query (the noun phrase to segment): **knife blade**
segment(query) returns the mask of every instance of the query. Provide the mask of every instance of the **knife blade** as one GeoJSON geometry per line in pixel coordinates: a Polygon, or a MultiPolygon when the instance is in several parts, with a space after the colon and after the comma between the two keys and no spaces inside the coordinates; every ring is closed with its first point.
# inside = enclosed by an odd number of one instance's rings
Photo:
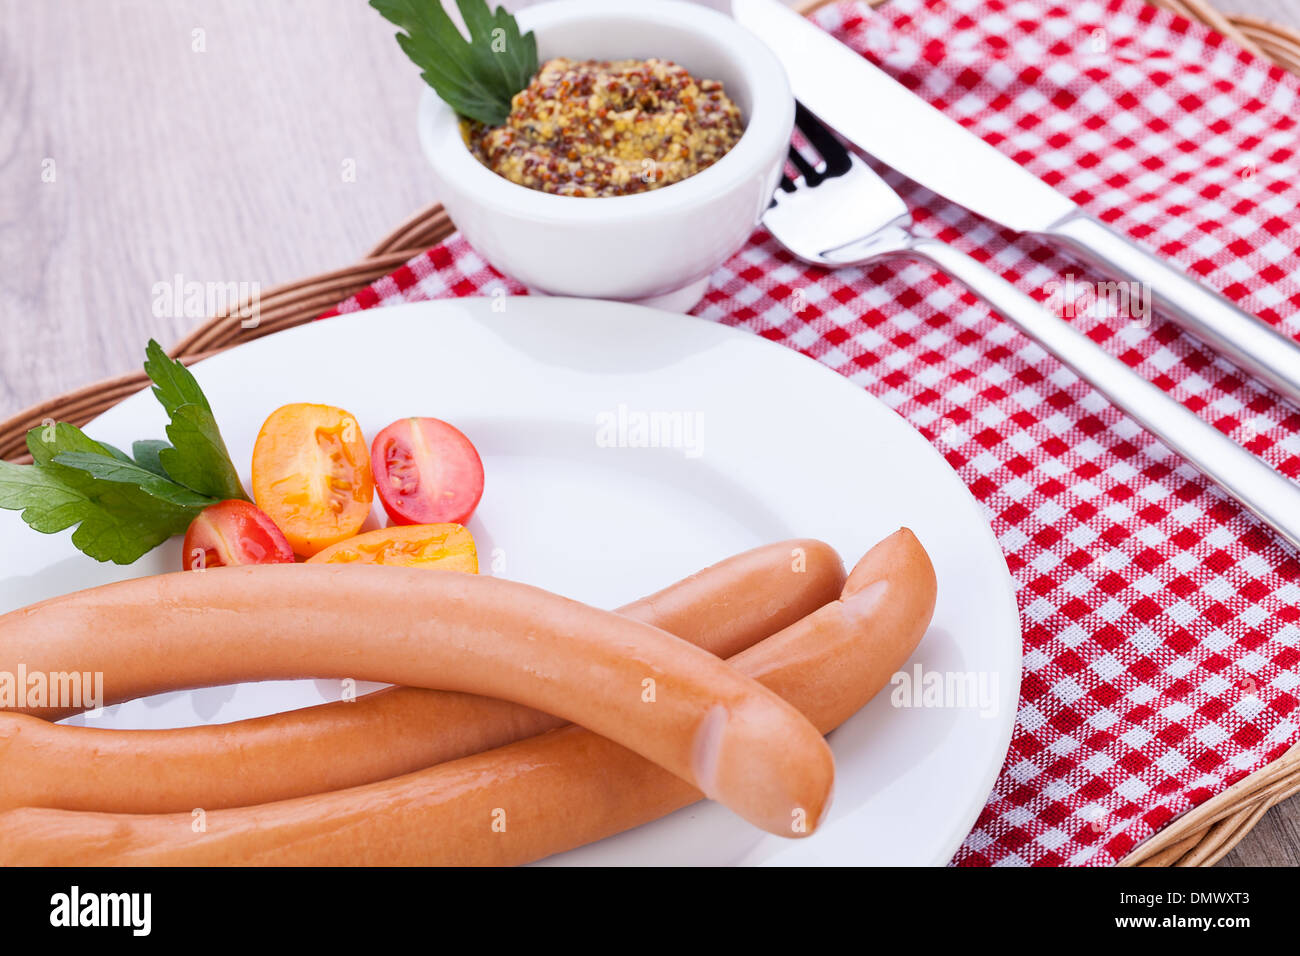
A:
{"type": "Polygon", "coordinates": [[[927,188],[981,216],[1017,231],[1038,235],[1114,277],[1124,277],[1140,283],[1161,313],[1300,407],[1300,346],[1129,238],[1093,218],[1073,202],[799,14],[775,0],[732,0],[732,15],[772,49],[785,66],[796,99],[857,147],[927,188]]]}

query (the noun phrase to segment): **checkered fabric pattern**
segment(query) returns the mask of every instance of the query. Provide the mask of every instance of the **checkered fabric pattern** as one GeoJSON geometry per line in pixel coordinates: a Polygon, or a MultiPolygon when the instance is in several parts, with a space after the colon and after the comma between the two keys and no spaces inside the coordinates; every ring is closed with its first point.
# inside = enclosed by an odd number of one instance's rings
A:
{"type": "MultiPolygon", "coordinates": [[[[1024,628],[1024,683],[1014,738],[996,789],[954,863],[1111,865],[1176,817],[1271,761],[1300,739],[1300,564],[1260,524],[960,286],[922,264],[894,264],[831,273],[798,263],[762,231],[716,274],[697,313],[800,350],[843,374],[895,409],[935,443],[982,503],[1017,583],[1024,628]]],[[[1300,333],[1300,83],[1212,32],[1136,0],[1051,3],[1046,0],[893,0],[876,11],[851,3],[821,11],[819,23],[923,97],[1108,223],[1140,240],[1294,338],[1300,333]]],[[[1086,269],[1041,244],[1003,231],[891,173],[923,231],[951,242],[994,269],[1290,477],[1300,477],[1300,417],[1170,325],[1089,307],[1087,292],[1058,287],[1065,276],[1088,280],[1086,269]]],[[[337,307],[337,313],[420,299],[525,291],[490,268],[456,235],[337,307]]]]}

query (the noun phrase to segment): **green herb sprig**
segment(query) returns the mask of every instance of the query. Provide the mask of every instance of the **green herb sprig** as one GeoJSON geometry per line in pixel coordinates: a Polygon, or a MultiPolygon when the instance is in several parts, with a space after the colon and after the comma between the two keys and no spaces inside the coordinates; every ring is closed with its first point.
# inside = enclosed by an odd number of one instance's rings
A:
{"type": "Polygon", "coordinates": [[[527,86],[539,67],[534,33],[522,34],[513,16],[501,7],[491,11],[486,0],[457,0],[457,6],[470,34],[466,39],[438,0],[370,0],[370,6],[403,31],[395,36],[404,53],[421,69],[424,80],[460,115],[493,126],[502,125],[509,115],[512,97],[527,86]]]}
{"type": "Polygon", "coordinates": [[[36,531],[52,534],[74,526],[73,545],[94,559],[128,565],[172,536],[183,533],[201,510],[224,499],[247,499],[208,402],[191,372],[182,364],[169,358],[155,340],[148,342],[144,369],[154,385],[153,392],[168,414],[167,440],[135,441],[130,455],[106,443],[94,441],[77,427],[65,422],[44,424],[28,431],[26,444],[34,459],[31,466],[0,462],[0,508],[21,511],[23,520],[36,531]]]}

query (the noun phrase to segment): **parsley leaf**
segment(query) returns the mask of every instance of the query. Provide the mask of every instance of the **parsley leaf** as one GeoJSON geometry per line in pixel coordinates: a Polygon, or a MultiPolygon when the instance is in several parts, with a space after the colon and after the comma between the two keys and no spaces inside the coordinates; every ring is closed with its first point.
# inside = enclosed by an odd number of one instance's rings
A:
{"type": "Polygon", "coordinates": [[[159,476],[168,477],[161,464],[159,456],[163,449],[172,447],[168,442],[160,440],[143,440],[132,443],[132,455],[135,462],[141,467],[159,476]]]}
{"type": "Polygon", "coordinates": [[[77,467],[71,467],[57,461],[66,455],[80,459],[99,459],[108,467],[127,467],[103,445],[92,440],[73,425],[60,422],[51,429],[40,427],[30,430],[27,442],[35,463],[22,466],[0,461],[0,508],[22,511],[22,519],[37,532],[52,533],[77,525],[72,540],[76,547],[94,559],[128,565],[172,536],[183,533],[195,516],[212,501],[206,498],[186,506],[156,497],[136,485],[105,480],[77,467]]]}
{"type": "Polygon", "coordinates": [[[133,459],[120,449],[106,442],[97,443],[103,448],[114,458],[122,462],[131,463],[133,459]]]}
{"type": "Polygon", "coordinates": [[[93,440],[71,423],[57,423],[32,429],[26,439],[34,464],[24,466],[0,461],[0,508],[18,511],[29,526],[42,533],[55,533],[75,526],[73,545],[97,560],[129,564],[169,538],[184,532],[201,510],[229,497],[247,500],[209,404],[193,375],[180,363],[168,358],[156,341],[149,343],[145,368],[154,384],[153,392],[169,415],[168,441],[148,440],[133,443],[133,458],[112,445],[93,440]]]}
{"type": "Polygon", "coordinates": [[[189,370],[181,363],[168,357],[160,345],[151,338],[146,347],[146,360],[143,367],[153,384],[153,392],[169,415],[178,407],[185,404],[195,404],[210,410],[209,403],[189,370]]]}
{"type": "Polygon", "coordinates": [[[90,452],[63,452],[52,458],[55,464],[79,470],[103,481],[132,485],[152,496],[185,508],[202,508],[218,503],[218,499],[198,494],[168,478],[157,475],[132,461],[125,462],[90,452]]]}
{"type": "Polygon", "coordinates": [[[500,6],[491,11],[486,0],[457,0],[457,6],[470,34],[467,41],[441,4],[441,0],[370,0],[370,6],[406,33],[397,33],[398,45],[421,70],[423,79],[460,115],[494,127],[505,122],[510,110],[512,97],[526,86],[538,70],[538,57],[534,33],[521,34],[515,18],[500,6]]]}
{"type": "Polygon", "coordinates": [[[221,500],[236,499],[248,500],[211,411],[194,404],[186,404],[176,409],[166,431],[174,446],[159,451],[159,463],[172,479],[194,490],[221,500]]]}
{"type": "Polygon", "coordinates": [[[180,362],[170,359],[156,341],[150,340],[146,353],[145,371],[154,383],[153,391],[171,419],[166,431],[172,447],[159,447],[157,453],[159,467],[173,480],[203,495],[222,500],[234,498],[248,500],[208,402],[192,373],[180,362]]]}

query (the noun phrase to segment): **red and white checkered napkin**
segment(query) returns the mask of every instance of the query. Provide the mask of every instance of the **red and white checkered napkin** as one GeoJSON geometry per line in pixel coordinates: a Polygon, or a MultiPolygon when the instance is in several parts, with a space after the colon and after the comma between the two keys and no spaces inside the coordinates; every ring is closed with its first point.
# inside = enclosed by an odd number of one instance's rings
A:
{"type": "MultiPolygon", "coordinates": [[[[1022,699],[1010,753],[988,805],[956,858],[956,863],[1110,864],[1171,820],[1279,756],[1300,737],[1300,566],[1259,523],[960,287],[923,264],[894,264],[830,273],[797,263],[762,231],[716,274],[698,315],[744,328],[817,358],[895,408],[936,444],[983,504],[1017,582],[1026,643],[1022,699]]],[[[820,23],[929,101],[1104,220],[1131,234],[1294,337],[1300,329],[1300,82],[1205,29],[1136,0],[1052,4],[1049,0],[893,0],[874,13],[855,3],[823,10],[820,23]]],[[[1081,314],[1067,320],[1288,475],[1300,476],[1300,418],[1171,326],[1081,314]]],[[[1035,241],[1020,240],[894,175],[922,230],[958,245],[1040,300],[1066,274],[1086,279],[1086,270],[1035,241]]],[[[492,270],[456,235],[337,307],[342,312],[412,300],[525,291],[492,270]]]]}

